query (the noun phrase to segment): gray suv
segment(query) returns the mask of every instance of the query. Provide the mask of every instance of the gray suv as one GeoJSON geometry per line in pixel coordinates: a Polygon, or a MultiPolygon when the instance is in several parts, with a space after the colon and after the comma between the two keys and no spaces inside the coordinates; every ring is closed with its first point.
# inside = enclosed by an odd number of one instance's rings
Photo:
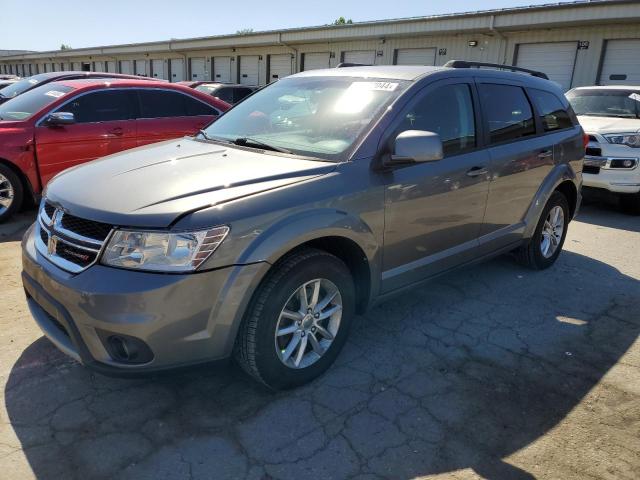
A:
{"type": "Polygon", "coordinates": [[[524,264],[539,270],[551,266],[560,254],[568,226],[580,203],[581,172],[585,146],[583,132],[560,88],[538,74],[510,72],[459,62],[447,67],[397,66],[353,67],[308,71],[280,80],[243,101],[198,135],[137,148],[67,170],[48,184],[35,222],[23,239],[23,281],[31,312],[44,333],[61,350],[86,365],[103,372],[147,372],[234,357],[251,376],[273,388],[286,388],[306,383],[330,367],[344,345],[355,314],[404,289],[457,267],[513,250],[524,264]]]}

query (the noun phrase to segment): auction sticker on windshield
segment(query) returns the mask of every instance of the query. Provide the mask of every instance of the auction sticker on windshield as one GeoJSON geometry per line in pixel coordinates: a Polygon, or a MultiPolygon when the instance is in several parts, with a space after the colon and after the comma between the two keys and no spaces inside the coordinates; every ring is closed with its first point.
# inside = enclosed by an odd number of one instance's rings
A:
{"type": "Polygon", "coordinates": [[[63,96],[66,93],[62,92],[53,90],[45,93],[45,95],[50,96],[55,98],[59,98],[63,96]]]}

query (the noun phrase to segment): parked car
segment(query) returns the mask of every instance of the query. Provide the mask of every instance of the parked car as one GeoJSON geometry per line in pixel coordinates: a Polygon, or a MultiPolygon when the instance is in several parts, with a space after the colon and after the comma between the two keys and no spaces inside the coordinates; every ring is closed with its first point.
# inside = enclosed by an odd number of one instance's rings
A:
{"type": "Polygon", "coordinates": [[[0,89],[4,89],[3,88],[14,84],[20,81],[18,80],[20,79],[1,79],[0,77],[0,89]]]}
{"type": "Polygon", "coordinates": [[[201,84],[210,83],[210,81],[178,81],[180,82],[175,82],[175,83],[191,88],[195,88],[201,84]]]}
{"type": "Polygon", "coordinates": [[[584,185],[588,191],[611,193],[618,197],[624,209],[633,214],[640,214],[640,86],[615,86],[578,87],[570,91],[566,94],[576,113],[581,124],[589,136],[589,143],[583,171],[584,185]]]}
{"type": "Polygon", "coordinates": [[[24,198],[37,197],[52,177],[63,170],[100,157],[142,145],[193,134],[214,120],[230,107],[225,102],[185,87],[150,80],[132,79],[86,79],[54,82],[33,89],[0,106],[0,221],[6,220],[20,207],[24,198]]]}
{"type": "Polygon", "coordinates": [[[23,240],[23,280],[31,313],[46,335],[66,354],[104,373],[148,372],[234,356],[250,375],[272,388],[287,388],[308,382],[330,367],[345,343],[354,314],[391,295],[450,269],[514,250],[523,263],[537,270],[551,266],[560,255],[569,222],[579,209],[584,133],[562,91],[550,81],[524,74],[485,69],[408,66],[375,66],[306,71],[280,80],[244,100],[197,136],[131,150],[60,174],[49,185],[36,221],[23,240]],[[284,117],[296,105],[291,121],[270,121],[284,117]]]}
{"type": "Polygon", "coordinates": [[[193,88],[197,90],[218,98],[232,105],[239,102],[258,89],[258,87],[236,84],[214,83],[210,82],[208,83],[202,83],[193,88]]]}
{"type": "Polygon", "coordinates": [[[19,95],[44,84],[56,81],[77,79],[108,78],[135,79],[140,79],[140,76],[101,72],[63,71],[65,72],[52,72],[39,74],[24,78],[13,84],[0,89],[0,104],[1,104],[19,95]]]}

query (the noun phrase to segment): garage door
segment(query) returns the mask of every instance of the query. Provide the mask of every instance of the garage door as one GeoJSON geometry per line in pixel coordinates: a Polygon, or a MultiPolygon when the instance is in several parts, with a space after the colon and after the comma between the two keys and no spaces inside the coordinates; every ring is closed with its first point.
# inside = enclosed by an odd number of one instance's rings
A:
{"type": "Polygon", "coordinates": [[[330,68],[330,56],[329,52],[319,52],[317,53],[304,53],[303,66],[303,70],[310,70],[317,69],[330,68]]]}
{"type": "Polygon", "coordinates": [[[104,63],[101,61],[95,61],[93,67],[93,71],[99,72],[103,72],[104,70],[104,63]]]}
{"type": "Polygon", "coordinates": [[[218,82],[228,83],[231,82],[231,57],[215,57],[213,60],[213,74],[212,79],[218,82]]]}
{"type": "Polygon", "coordinates": [[[436,48],[410,48],[408,49],[398,49],[396,52],[396,58],[395,65],[426,65],[430,66],[435,65],[436,55],[436,48]]]}
{"type": "Polygon", "coordinates": [[[120,73],[125,74],[133,74],[133,68],[132,61],[129,60],[119,61],[120,65],[120,73]]]}
{"type": "Polygon", "coordinates": [[[170,82],[177,82],[185,80],[184,63],[183,59],[170,59],[170,82]]]}
{"type": "Polygon", "coordinates": [[[343,52],[343,62],[348,63],[355,63],[369,65],[375,65],[375,51],[371,50],[372,51],[347,51],[343,52]]]}
{"type": "Polygon", "coordinates": [[[278,55],[269,55],[269,76],[268,81],[271,82],[287,76],[292,74],[292,56],[289,54],[282,54],[278,55]]]}
{"type": "Polygon", "coordinates": [[[167,79],[167,75],[165,63],[162,59],[154,59],[151,64],[152,74],[152,78],[167,79]]]}
{"type": "Polygon", "coordinates": [[[202,81],[207,79],[206,76],[205,58],[190,58],[190,63],[191,81],[202,81]]]}
{"type": "Polygon", "coordinates": [[[116,73],[116,62],[114,61],[106,61],[105,64],[106,68],[106,72],[115,73],[116,73]]]}
{"type": "Polygon", "coordinates": [[[247,85],[258,85],[259,81],[259,56],[241,56],[237,58],[240,63],[240,83],[247,85]]]}
{"type": "Polygon", "coordinates": [[[559,42],[552,43],[522,44],[518,45],[516,66],[532,69],[546,73],[550,79],[560,84],[565,91],[571,89],[571,84],[577,50],[577,42],[559,42]]]}
{"type": "Polygon", "coordinates": [[[141,76],[148,76],[148,70],[147,61],[145,60],[135,60],[135,74],[141,76]]]}
{"type": "Polygon", "coordinates": [[[630,40],[607,40],[605,51],[599,82],[600,85],[614,85],[618,84],[635,85],[640,85],[640,39],[634,39],[630,40]]]}

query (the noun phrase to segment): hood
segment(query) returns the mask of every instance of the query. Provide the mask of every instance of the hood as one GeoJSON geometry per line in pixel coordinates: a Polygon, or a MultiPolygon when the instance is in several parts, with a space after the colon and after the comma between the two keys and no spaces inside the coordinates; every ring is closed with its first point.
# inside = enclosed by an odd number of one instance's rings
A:
{"type": "Polygon", "coordinates": [[[640,131],[640,119],[624,118],[608,117],[590,116],[580,115],[578,119],[586,133],[596,133],[600,134],[617,133],[624,133],[640,131]]]}
{"type": "Polygon", "coordinates": [[[137,148],[88,163],[68,170],[55,177],[49,184],[45,194],[48,199],[76,216],[121,226],[152,227],[167,227],[184,213],[220,204],[315,177],[333,171],[335,164],[256,152],[184,138],[137,148]]]}

